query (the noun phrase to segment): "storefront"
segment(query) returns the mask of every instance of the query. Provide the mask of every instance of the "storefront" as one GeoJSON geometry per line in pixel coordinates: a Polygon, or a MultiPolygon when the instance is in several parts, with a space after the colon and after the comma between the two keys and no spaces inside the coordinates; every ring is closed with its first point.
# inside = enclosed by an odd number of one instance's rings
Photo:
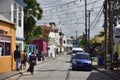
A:
{"type": "Polygon", "coordinates": [[[2,73],[10,71],[14,69],[15,67],[15,63],[13,57],[13,53],[15,49],[15,44],[16,40],[15,33],[16,28],[15,30],[15,25],[8,20],[4,17],[0,15],[0,73],[2,73]]]}

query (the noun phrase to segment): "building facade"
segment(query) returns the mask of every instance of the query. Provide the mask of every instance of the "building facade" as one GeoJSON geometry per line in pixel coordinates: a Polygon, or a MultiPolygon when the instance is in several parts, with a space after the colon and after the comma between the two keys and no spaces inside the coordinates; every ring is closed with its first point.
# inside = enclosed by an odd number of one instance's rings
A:
{"type": "Polygon", "coordinates": [[[20,48],[20,50],[24,50],[24,29],[23,24],[24,26],[23,22],[24,24],[24,14],[23,10],[24,6],[25,6],[27,5],[23,2],[21,1],[23,0],[0,0],[1,1],[0,4],[0,14],[2,15],[12,22],[15,23],[16,31],[16,46],[17,44],[20,48]]]}
{"type": "Polygon", "coordinates": [[[39,53],[40,51],[44,56],[48,56],[47,51],[48,41],[43,38],[37,38],[39,39],[34,39],[32,42],[32,44],[36,45],[39,53]]]}
{"type": "Polygon", "coordinates": [[[15,43],[16,40],[15,33],[16,28],[14,24],[7,19],[1,15],[0,16],[0,73],[2,73],[13,70],[15,67],[15,63],[13,58],[13,54],[16,47],[14,46],[16,46],[15,43]]]}

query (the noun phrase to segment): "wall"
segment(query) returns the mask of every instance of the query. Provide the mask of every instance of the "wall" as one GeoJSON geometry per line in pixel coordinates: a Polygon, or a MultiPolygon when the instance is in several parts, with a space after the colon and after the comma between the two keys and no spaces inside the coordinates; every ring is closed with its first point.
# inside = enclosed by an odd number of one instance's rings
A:
{"type": "Polygon", "coordinates": [[[33,40],[32,43],[33,44],[37,45],[38,51],[42,51],[46,56],[47,50],[47,42],[43,40],[33,40]]]}
{"type": "Polygon", "coordinates": [[[11,37],[11,48],[10,52],[11,50],[10,55],[4,56],[0,56],[0,73],[7,72],[15,69],[15,63],[13,58],[13,54],[15,49],[16,44],[15,46],[16,39],[15,36],[15,28],[13,24],[5,23],[7,22],[0,21],[0,30],[1,30],[7,31],[7,33],[3,35],[4,34],[0,34],[2,36],[7,36],[11,37]]]}

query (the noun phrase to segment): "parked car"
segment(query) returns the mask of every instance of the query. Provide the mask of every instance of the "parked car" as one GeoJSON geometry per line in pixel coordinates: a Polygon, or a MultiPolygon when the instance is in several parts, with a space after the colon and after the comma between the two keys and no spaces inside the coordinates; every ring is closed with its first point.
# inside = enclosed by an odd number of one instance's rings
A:
{"type": "Polygon", "coordinates": [[[92,61],[89,53],[82,52],[78,52],[73,56],[71,56],[71,66],[74,71],[74,69],[85,70],[90,70],[91,72],[92,68],[92,61]]]}

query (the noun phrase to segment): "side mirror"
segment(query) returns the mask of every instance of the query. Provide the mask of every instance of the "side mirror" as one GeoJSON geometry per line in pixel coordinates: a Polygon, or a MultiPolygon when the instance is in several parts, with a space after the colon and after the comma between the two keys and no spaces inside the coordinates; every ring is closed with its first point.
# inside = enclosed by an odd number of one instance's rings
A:
{"type": "Polygon", "coordinates": [[[94,60],[93,56],[92,58],[91,56],[91,60],[94,60]]]}

